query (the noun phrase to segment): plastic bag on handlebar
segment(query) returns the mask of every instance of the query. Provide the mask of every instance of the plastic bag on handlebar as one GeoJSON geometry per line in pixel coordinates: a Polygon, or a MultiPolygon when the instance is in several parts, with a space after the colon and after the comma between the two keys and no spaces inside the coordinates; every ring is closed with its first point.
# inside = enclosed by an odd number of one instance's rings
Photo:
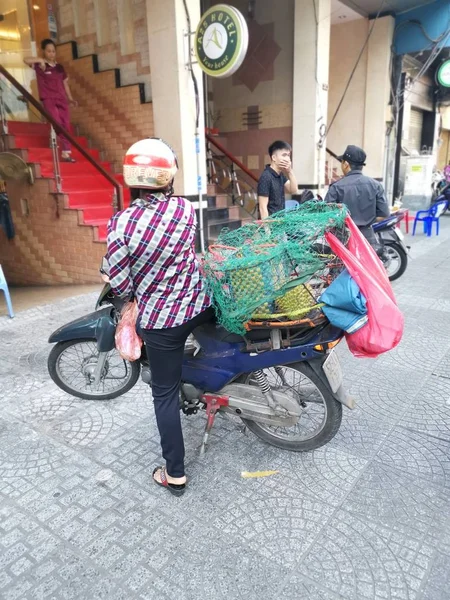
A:
{"type": "Polygon", "coordinates": [[[381,262],[373,249],[349,217],[347,223],[351,233],[351,241],[347,249],[331,232],[326,234],[327,241],[335,254],[342,260],[352,277],[356,282],[367,301],[368,323],[356,332],[351,334],[346,334],[347,344],[353,355],[357,357],[373,358],[396,347],[401,340],[403,334],[404,322],[403,316],[396,303],[392,288],[381,262]]]}
{"type": "Polygon", "coordinates": [[[127,302],[122,309],[120,319],[116,329],[115,338],[116,349],[118,350],[120,355],[124,360],[133,361],[138,360],[141,355],[141,351],[142,341],[136,332],[136,323],[138,315],[138,310],[136,301],[127,302]]]}

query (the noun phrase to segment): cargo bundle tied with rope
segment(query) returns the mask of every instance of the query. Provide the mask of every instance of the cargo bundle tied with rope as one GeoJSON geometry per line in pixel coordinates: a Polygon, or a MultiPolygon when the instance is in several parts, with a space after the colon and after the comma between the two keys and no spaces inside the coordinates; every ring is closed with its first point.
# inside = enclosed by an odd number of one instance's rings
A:
{"type": "Polygon", "coordinates": [[[213,298],[219,322],[229,331],[243,335],[251,329],[263,326],[272,327],[314,326],[325,319],[318,299],[326,287],[339,275],[343,268],[341,261],[334,256],[325,240],[325,234],[330,231],[345,244],[348,238],[348,231],[345,224],[347,213],[345,206],[312,201],[301,205],[298,209],[282,211],[263,221],[251,222],[233,231],[223,229],[216,243],[210,246],[204,258],[204,272],[209,290],[213,298]]]}

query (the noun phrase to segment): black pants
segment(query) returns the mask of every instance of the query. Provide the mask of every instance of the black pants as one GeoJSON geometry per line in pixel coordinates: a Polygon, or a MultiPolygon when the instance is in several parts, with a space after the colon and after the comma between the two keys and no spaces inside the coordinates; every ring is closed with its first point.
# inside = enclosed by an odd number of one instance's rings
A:
{"type": "Polygon", "coordinates": [[[184,468],[184,459],[185,451],[180,416],[179,395],[181,380],[184,349],[187,338],[196,327],[212,319],[215,312],[210,308],[181,326],[165,329],[148,329],[138,328],[139,334],[145,342],[152,378],[152,391],[156,418],[161,440],[162,454],[166,462],[166,467],[168,475],[175,478],[183,477],[185,473],[184,468]]]}
{"type": "Polygon", "coordinates": [[[383,252],[383,247],[378,240],[376,235],[371,226],[358,227],[359,228],[364,237],[365,237],[371,246],[372,246],[379,256],[381,256],[383,252]]]}

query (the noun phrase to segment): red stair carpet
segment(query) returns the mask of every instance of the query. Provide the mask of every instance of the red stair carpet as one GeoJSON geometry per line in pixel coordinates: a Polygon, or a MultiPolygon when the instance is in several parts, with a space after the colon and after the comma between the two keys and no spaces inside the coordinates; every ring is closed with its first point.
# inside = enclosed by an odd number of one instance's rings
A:
{"type": "MultiPolygon", "coordinates": [[[[81,211],[80,226],[90,226],[97,230],[96,240],[106,242],[107,223],[112,215],[112,185],[74,148],[71,154],[77,163],[67,163],[61,162],[62,190],[68,197],[68,204],[67,208],[81,211]]],[[[54,179],[52,152],[49,146],[50,134],[50,128],[48,124],[9,121],[8,126],[10,135],[14,136],[16,148],[26,149],[28,153],[27,162],[40,164],[41,177],[54,179]]],[[[88,148],[87,138],[77,136],[76,140],[82,146],[98,161],[100,151],[88,148]]],[[[124,188],[124,205],[128,207],[130,199],[129,189],[124,188]]],[[[101,166],[107,171],[111,172],[111,164],[102,161],[101,166]]],[[[123,175],[114,175],[118,182],[123,184],[123,175]]]]}

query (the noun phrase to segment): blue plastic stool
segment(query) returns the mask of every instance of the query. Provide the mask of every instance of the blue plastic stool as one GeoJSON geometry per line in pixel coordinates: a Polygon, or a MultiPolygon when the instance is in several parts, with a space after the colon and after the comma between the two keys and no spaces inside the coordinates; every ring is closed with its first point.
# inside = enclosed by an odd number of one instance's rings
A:
{"type": "Polygon", "coordinates": [[[298,201],[294,200],[286,200],[285,203],[285,209],[288,210],[293,210],[299,207],[300,205],[298,201]]]}
{"type": "Polygon", "coordinates": [[[418,222],[423,222],[423,228],[424,232],[429,238],[432,234],[432,227],[433,223],[436,223],[436,235],[439,235],[439,219],[440,217],[448,207],[448,202],[445,200],[440,201],[433,205],[427,210],[418,211],[415,217],[412,235],[414,236],[416,231],[416,227],[418,222]]]}
{"type": "Polygon", "coordinates": [[[13,318],[14,316],[11,299],[7,283],[1,266],[0,264],[0,288],[4,293],[7,307],[10,318],[13,318]]]}

